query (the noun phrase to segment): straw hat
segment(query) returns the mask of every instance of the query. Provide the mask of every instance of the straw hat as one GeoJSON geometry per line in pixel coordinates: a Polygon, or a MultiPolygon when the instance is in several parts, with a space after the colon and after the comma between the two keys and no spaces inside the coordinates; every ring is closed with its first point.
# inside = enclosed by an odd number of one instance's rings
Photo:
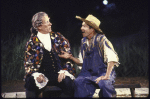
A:
{"type": "Polygon", "coordinates": [[[100,32],[102,32],[102,31],[99,27],[101,22],[100,21],[100,20],[96,18],[96,17],[91,14],[89,14],[86,18],[86,19],[79,17],[81,16],[76,16],[76,18],[81,20],[85,22],[85,23],[89,25],[100,32]]]}

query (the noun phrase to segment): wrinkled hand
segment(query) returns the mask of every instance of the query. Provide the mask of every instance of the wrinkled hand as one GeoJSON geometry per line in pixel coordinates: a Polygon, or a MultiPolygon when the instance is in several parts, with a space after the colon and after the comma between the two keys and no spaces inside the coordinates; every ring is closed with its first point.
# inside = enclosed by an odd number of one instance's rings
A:
{"type": "Polygon", "coordinates": [[[62,51],[61,52],[62,54],[57,55],[61,58],[67,59],[71,59],[69,58],[73,55],[66,52],[62,51]]]}
{"type": "Polygon", "coordinates": [[[38,75],[40,76],[36,78],[37,82],[42,83],[43,81],[46,82],[46,81],[43,75],[38,75]]]}
{"type": "Polygon", "coordinates": [[[64,73],[60,73],[58,76],[58,80],[59,84],[64,78],[65,80],[65,76],[66,77],[64,73]]]}
{"type": "Polygon", "coordinates": [[[106,80],[110,79],[109,76],[102,76],[98,77],[95,81],[96,81],[96,84],[98,84],[100,80],[106,80]]]}

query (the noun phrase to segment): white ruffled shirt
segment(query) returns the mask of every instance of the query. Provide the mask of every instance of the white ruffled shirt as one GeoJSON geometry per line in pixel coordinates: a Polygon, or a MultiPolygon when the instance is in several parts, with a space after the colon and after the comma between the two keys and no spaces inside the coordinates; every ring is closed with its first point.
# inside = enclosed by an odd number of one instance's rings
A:
{"type": "MultiPolygon", "coordinates": [[[[47,84],[49,80],[48,79],[45,75],[41,73],[36,72],[31,75],[34,77],[34,78],[36,85],[39,89],[44,88],[42,87],[46,86],[46,84],[47,84]],[[40,76],[38,75],[43,75],[46,80],[46,82],[38,83],[36,79],[38,77],[40,76]]],[[[39,32],[38,31],[37,36],[39,39],[43,44],[46,50],[47,49],[49,51],[51,51],[52,46],[49,32],[48,34],[43,34],[39,32]]],[[[67,76],[69,76],[72,80],[76,78],[66,70],[61,70],[57,73],[63,73],[67,76]]]]}

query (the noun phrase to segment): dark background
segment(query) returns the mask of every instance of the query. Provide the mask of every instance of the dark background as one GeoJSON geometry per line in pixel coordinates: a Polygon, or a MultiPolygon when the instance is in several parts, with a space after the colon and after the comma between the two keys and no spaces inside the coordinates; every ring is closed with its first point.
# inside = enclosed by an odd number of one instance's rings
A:
{"type": "MultiPolygon", "coordinates": [[[[103,5],[103,0],[43,0],[10,0],[1,0],[0,4],[1,10],[1,67],[2,81],[11,80],[18,80],[23,79],[24,75],[24,57],[25,45],[31,35],[30,31],[31,25],[31,20],[33,15],[38,12],[43,11],[47,13],[50,16],[52,24],[52,30],[56,32],[61,32],[69,41],[71,45],[72,54],[77,58],[79,51],[80,43],[82,36],[80,29],[82,22],[74,17],[77,15],[86,18],[88,14],[92,14],[98,18],[101,22],[100,28],[102,29],[106,36],[111,42],[113,44],[114,48],[118,55],[120,64],[119,67],[115,68],[117,77],[141,77],[149,75],[149,63],[148,65],[149,59],[149,52],[148,21],[148,0],[108,0],[108,5],[103,5]]],[[[76,77],[80,71],[75,63],[76,72],[77,70],[76,77]]]]}
{"type": "Polygon", "coordinates": [[[120,37],[125,36],[131,34],[137,33],[143,25],[148,25],[148,0],[108,0],[108,4],[107,6],[103,4],[102,0],[1,0],[1,39],[6,40],[8,39],[8,36],[17,35],[21,35],[24,31],[27,35],[30,34],[31,21],[32,17],[36,12],[42,11],[46,12],[50,16],[52,24],[52,30],[56,32],[57,31],[61,32],[70,42],[72,44],[76,43],[80,43],[80,41],[82,37],[80,29],[82,21],[76,19],[75,17],[76,15],[80,16],[84,18],[89,14],[92,14],[98,18],[101,22],[100,28],[102,29],[108,38],[115,37],[120,37]]]}

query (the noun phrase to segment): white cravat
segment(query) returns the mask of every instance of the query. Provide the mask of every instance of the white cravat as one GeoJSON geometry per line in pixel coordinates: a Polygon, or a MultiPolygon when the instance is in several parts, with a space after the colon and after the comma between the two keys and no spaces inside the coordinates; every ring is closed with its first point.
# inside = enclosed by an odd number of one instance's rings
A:
{"type": "Polygon", "coordinates": [[[39,32],[38,31],[37,35],[39,39],[43,44],[45,49],[48,49],[46,50],[51,51],[51,43],[50,34],[49,33],[45,34],[43,34],[39,32]]]}

